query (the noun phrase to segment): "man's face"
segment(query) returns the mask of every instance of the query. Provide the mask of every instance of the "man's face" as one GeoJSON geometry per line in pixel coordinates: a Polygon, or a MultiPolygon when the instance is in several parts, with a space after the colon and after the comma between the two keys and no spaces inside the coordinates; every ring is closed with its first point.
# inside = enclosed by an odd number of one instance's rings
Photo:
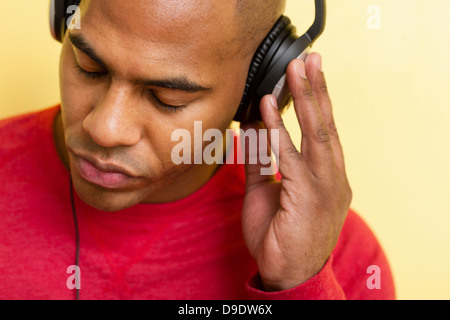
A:
{"type": "Polygon", "coordinates": [[[68,30],[61,53],[60,76],[62,107],[62,121],[72,177],[78,195],[87,203],[99,209],[110,211],[120,210],[142,202],[170,201],[195,190],[211,168],[205,165],[175,165],[171,159],[172,148],[180,142],[171,141],[172,132],[177,129],[187,129],[194,137],[194,121],[202,121],[203,131],[214,127],[224,132],[233,119],[242,96],[249,64],[252,57],[248,49],[240,47],[238,27],[234,21],[234,8],[231,1],[114,0],[102,1],[83,0],[81,4],[82,15],[81,29],[68,30]],[[106,164],[115,164],[126,169],[133,178],[120,174],[98,175],[98,171],[81,158],[106,164]],[[86,180],[86,173],[91,178],[102,181],[103,186],[86,180]]]}

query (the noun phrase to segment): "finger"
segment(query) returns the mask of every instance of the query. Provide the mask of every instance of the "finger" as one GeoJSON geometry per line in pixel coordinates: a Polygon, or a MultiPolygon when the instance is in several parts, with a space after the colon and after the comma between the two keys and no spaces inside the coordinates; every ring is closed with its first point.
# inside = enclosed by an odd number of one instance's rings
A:
{"type": "Polygon", "coordinates": [[[309,81],[306,76],[305,63],[301,60],[296,59],[289,64],[287,72],[287,79],[289,88],[293,97],[294,107],[300,126],[302,135],[301,152],[311,172],[316,176],[320,176],[328,173],[335,166],[333,149],[332,148],[329,133],[324,121],[323,115],[316,99],[309,81]]]}
{"type": "Polygon", "coordinates": [[[272,95],[266,95],[261,101],[261,108],[260,108],[263,121],[269,132],[268,134],[271,148],[277,160],[279,171],[283,179],[290,179],[294,180],[300,175],[304,175],[306,167],[300,154],[297,150],[285,126],[279,110],[278,109],[276,98],[272,95]]]}
{"type": "Polygon", "coordinates": [[[241,124],[241,129],[239,137],[241,144],[242,156],[244,163],[246,178],[246,186],[248,190],[262,183],[273,181],[275,180],[275,171],[269,173],[266,169],[271,162],[266,160],[270,155],[270,147],[268,139],[264,139],[262,132],[267,131],[262,123],[252,122],[254,123],[241,124]]]}
{"type": "Polygon", "coordinates": [[[317,53],[311,53],[306,60],[306,72],[311,83],[313,92],[317,100],[323,116],[325,124],[328,130],[329,135],[334,154],[337,167],[345,172],[345,166],[343,150],[339,137],[334,118],[332,104],[329,94],[325,76],[322,70],[322,57],[317,53]]]}

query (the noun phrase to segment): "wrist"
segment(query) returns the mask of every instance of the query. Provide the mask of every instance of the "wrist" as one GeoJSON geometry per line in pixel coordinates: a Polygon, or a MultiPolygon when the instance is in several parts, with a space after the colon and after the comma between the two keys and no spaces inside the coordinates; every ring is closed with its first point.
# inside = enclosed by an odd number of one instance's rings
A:
{"type": "Polygon", "coordinates": [[[301,285],[309,280],[319,273],[323,268],[328,260],[327,258],[324,262],[315,265],[315,267],[311,266],[306,270],[295,270],[294,272],[291,270],[281,273],[276,277],[267,277],[262,274],[260,274],[261,285],[263,290],[267,292],[272,292],[283,291],[291,289],[301,285]]]}
{"type": "Polygon", "coordinates": [[[304,282],[296,281],[285,281],[279,282],[269,281],[261,279],[262,289],[267,292],[272,292],[285,291],[296,287],[300,285],[306,281],[302,281],[304,282]]]}

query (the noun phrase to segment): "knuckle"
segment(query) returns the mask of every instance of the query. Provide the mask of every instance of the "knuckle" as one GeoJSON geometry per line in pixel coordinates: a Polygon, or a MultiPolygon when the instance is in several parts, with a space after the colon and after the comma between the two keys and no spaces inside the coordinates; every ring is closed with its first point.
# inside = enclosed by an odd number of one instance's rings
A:
{"type": "Polygon", "coordinates": [[[335,122],[333,121],[332,121],[327,125],[329,134],[333,136],[338,137],[338,133],[335,122]]]}
{"type": "Polygon", "coordinates": [[[320,92],[324,94],[328,94],[329,90],[328,89],[328,85],[324,82],[322,82],[319,86],[318,88],[320,92]]]}
{"type": "Polygon", "coordinates": [[[280,116],[280,118],[276,120],[275,124],[276,128],[280,129],[284,129],[286,128],[284,122],[282,118],[280,116]]]}
{"type": "Polygon", "coordinates": [[[314,94],[311,88],[307,87],[309,88],[306,88],[302,90],[301,89],[301,93],[302,97],[303,97],[310,100],[314,98],[314,94]]]}
{"type": "Polygon", "coordinates": [[[330,135],[327,129],[320,127],[320,128],[316,130],[314,137],[316,142],[322,143],[326,143],[330,141],[330,135]]]}
{"type": "Polygon", "coordinates": [[[292,145],[286,148],[286,153],[289,155],[293,156],[297,156],[299,155],[299,151],[295,148],[296,147],[292,145]]]}

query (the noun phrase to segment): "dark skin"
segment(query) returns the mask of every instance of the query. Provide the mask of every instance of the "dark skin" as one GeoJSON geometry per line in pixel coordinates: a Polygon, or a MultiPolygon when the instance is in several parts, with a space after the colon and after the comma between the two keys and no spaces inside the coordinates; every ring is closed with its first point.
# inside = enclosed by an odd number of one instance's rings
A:
{"type": "MultiPolygon", "coordinates": [[[[61,89],[62,111],[55,121],[55,139],[60,157],[71,173],[75,189],[82,200],[99,210],[116,211],[141,203],[170,202],[189,195],[206,183],[217,169],[219,165],[175,165],[171,160],[171,150],[178,143],[170,141],[174,129],[185,128],[193,134],[193,122],[201,119],[204,130],[215,128],[224,132],[229,127],[241,99],[249,65],[257,42],[244,49],[238,39],[241,31],[234,18],[234,2],[216,1],[184,1],[181,7],[177,1],[82,1],[82,30],[71,30],[66,36],[61,55],[61,89]],[[86,181],[78,172],[74,164],[79,153],[88,154],[100,160],[124,166],[138,177],[121,189],[108,189],[86,181]],[[188,91],[161,86],[161,80],[183,78],[208,90],[188,91]],[[76,47],[81,37],[101,61],[76,47]],[[94,79],[78,73],[75,64],[88,72],[103,76],[94,79]],[[159,104],[157,99],[168,105],[185,106],[170,111],[159,104]]],[[[285,290],[301,284],[320,271],[334,248],[351,202],[351,190],[346,176],[343,154],[332,113],[332,109],[319,54],[313,52],[304,64],[301,60],[291,61],[287,71],[287,80],[294,99],[294,106],[302,132],[301,151],[297,151],[286,129],[272,96],[265,96],[260,106],[265,128],[279,131],[279,169],[283,178],[279,183],[271,176],[261,176],[258,164],[245,166],[247,179],[242,218],[243,235],[250,253],[256,262],[264,288],[269,291],[285,290]]],[[[275,12],[261,31],[260,42],[281,13],[275,12]]],[[[244,129],[258,126],[250,123],[244,129]]]]}

